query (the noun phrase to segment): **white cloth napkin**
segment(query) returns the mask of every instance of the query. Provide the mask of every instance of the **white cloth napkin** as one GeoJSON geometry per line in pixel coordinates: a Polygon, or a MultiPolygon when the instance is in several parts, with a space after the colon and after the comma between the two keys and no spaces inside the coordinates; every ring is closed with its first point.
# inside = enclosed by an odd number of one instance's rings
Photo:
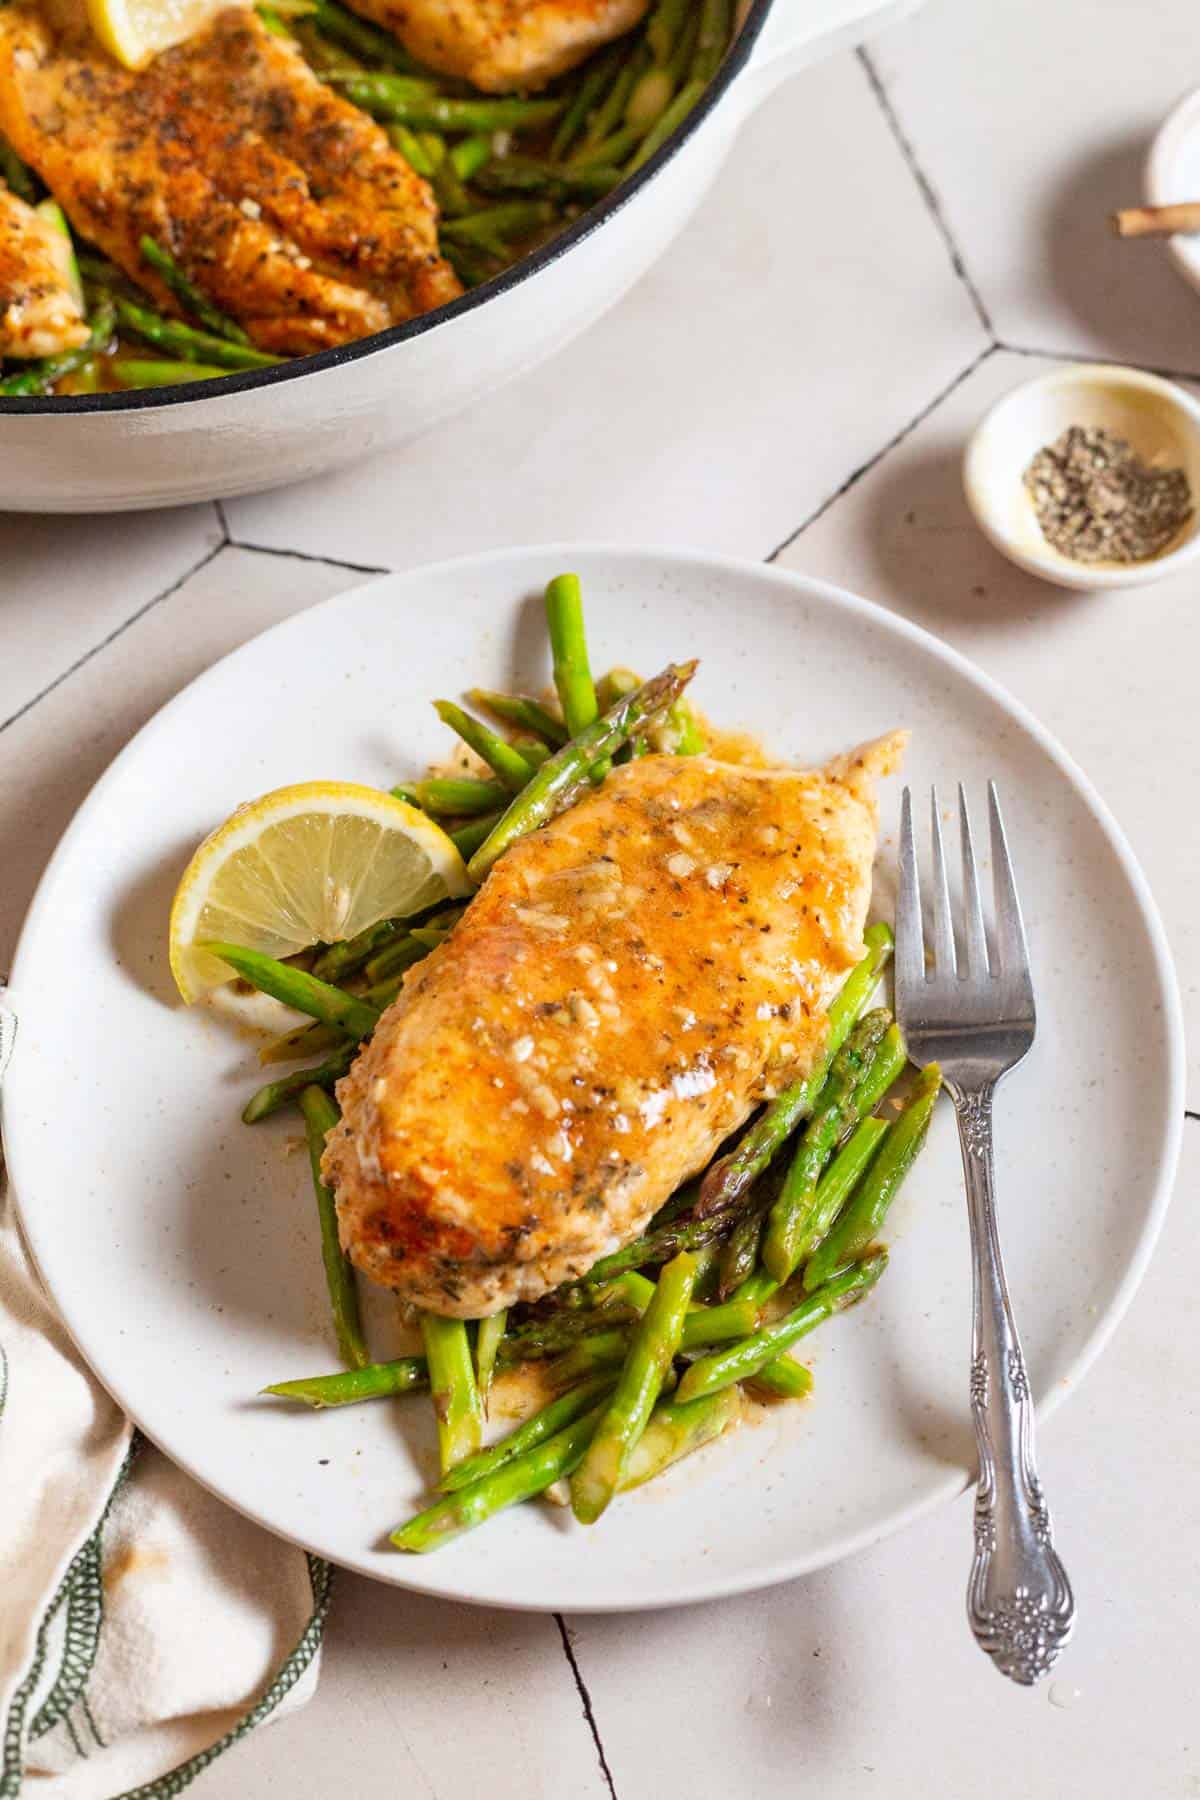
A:
{"type": "MultiPolygon", "coordinates": [[[[78,1356],[37,1279],[18,1229],[0,1163],[0,1800],[42,1795],[51,1800],[169,1800],[259,1723],[303,1704],[315,1688],[331,1582],[330,1568],[235,1514],[142,1441],[78,1356]]],[[[10,1023],[0,995],[0,1072],[10,1023]]]]}

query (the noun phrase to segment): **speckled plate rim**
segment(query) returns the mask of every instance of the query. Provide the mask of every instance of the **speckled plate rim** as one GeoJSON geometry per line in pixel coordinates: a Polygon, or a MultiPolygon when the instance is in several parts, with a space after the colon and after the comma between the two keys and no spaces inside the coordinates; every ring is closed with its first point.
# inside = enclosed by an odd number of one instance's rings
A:
{"type": "MultiPolygon", "coordinates": [[[[1023,704],[970,660],[902,616],[833,584],[744,559],[661,546],[578,541],[512,546],[393,573],[334,596],[260,633],[203,672],[153,716],[119,753],[78,810],[44,872],[25,919],[13,965],[11,995],[19,1023],[21,990],[31,981],[43,934],[53,937],[56,873],[78,839],[91,830],[127,764],[151,745],[186,699],[219,680],[222,669],[265,642],[288,632],[298,618],[321,612],[332,618],[370,589],[401,580],[412,584],[457,576],[465,582],[482,570],[523,562],[534,553],[549,566],[578,566],[589,558],[655,560],[674,567],[762,582],[781,593],[813,600],[891,634],[961,677],[1002,710],[1060,771],[1099,827],[1140,914],[1158,985],[1164,1036],[1167,1129],[1147,1161],[1148,1192],[1142,1226],[1107,1304],[1050,1391],[1035,1397],[1039,1421],[1048,1418],[1104,1351],[1141,1282],[1165,1218],[1180,1155],[1185,1109],[1185,1045],[1181,1000],[1169,943],[1148,883],[1119,825],[1081,768],[1023,704]]],[[[195,1462],[186,1435],[148,1429],[135,1398],[106,1379],[105,1343],[93,1339],[74,1304],[72,1285],[55,1282],[52,1233],[43,1230],[36,1200],[36,1172],[24,1146],[22,1122],[0,1092],[0,1132],[23,1230],[36,1266],[80,1354],[137,1426],[195,1480],[272,1533],[390,1585],[450,1600],[514,1611],[634,1612],[704,1602],[769,1587],[826,1567],[883,1540],[964,1491],[971,1477],[953,1468],[910,1504],[897,1507],[872,1526],[844,1534],[821,1549],[776,1557],[753,1571],[715,1579],[700,1572],[687,1581],[601,1600],[576,1600],[566,1591],[552,1602],[470,1592],[438,1574],[438,1559],[397,1558],[394,1575],[333,1555],[319,1537],[281,1531],[269,1516],[244,1504],[195,1462]]]]}

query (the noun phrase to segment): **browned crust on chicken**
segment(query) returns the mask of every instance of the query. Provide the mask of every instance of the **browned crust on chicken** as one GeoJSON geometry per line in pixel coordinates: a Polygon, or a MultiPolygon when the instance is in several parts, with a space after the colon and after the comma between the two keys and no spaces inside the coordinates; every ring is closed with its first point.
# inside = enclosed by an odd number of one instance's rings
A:
{"type": "Polygon", "coordinates": [[[416,59],[434,69],[461,77],[484,91],[536,90],[582,61],[596,49],[632,29],[645,16],[650,0],[351,0],[355,11],[392,31],[416,59]]]}
{"type": "Polygon", "coordinates": [[[372,120],[321,83],[293,46],[272,36],[251,9],[228,8],[202,33],[135,74],[118,67],[87,34],[56,33],[31,5],[0,6],[0,129],[47,183],[79,232],[95,243],[170,312],[179,310],[171,294],[140,256],[143,234],[167,248],[199,289],[241,322],[259,347],[283,353],[302,353],[357,339],[438,306],[462,292],[456,277],[437,251],[437,211],[431,191],[372,120]]]}
{"type": "Polygon", "coordinates": [[[339,1090],[344,1119],[329,1138],[323,1167],[337,1197],[342,1243],[357,1266],[423,1308],[469,1318],[545,1292],[631,1237],[769,1093],[809,1069],[825,1038],[827,1004],[860,954],[876,839],[870,775],[891,765],[901,740],[894,737],[820,772],[739,768],[703,758],[646,757],[614,772],[597,792],[504,855],[446,944],[415,970],[339,1090]]]}
{"type": "Polygon", "coordinates": [[[81,308],[70,279],[70,246],[66,239],[19,197],[0,185],[0,356],[38,359],[81,346],[89,337],[81,308]]]}

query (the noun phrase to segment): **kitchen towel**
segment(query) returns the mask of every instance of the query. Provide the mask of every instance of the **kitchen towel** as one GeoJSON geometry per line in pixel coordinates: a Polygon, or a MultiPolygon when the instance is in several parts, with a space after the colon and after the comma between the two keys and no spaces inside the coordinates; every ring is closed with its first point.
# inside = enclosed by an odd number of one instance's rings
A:
{"type": "MultiPolygon", "coordinates": [[[[45,1796],[49,1800],[169,1800],[258,1724],[303,1704],[315,1687],[331,1582],[330,1568],[237,1515],[143,1441],[83,1363],[45,1294],[22,1240],[0,1163],[0,1800],[45,1796]]],[[[10,1017],[0,1000],[0,1071],[10,1017]]]]}

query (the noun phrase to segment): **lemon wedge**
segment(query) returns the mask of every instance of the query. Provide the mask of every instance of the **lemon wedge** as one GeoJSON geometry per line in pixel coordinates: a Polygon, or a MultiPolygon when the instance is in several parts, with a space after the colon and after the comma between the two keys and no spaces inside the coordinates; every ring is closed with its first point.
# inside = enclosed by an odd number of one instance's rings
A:
{"type": "Polygon", "coordinates": [[[384,918],[409,916],[439,901],[468,894],[472,886],[458,850],[442,830],[415,807],[380,790],[352,783],[316,781],[278,789],[240,808],[201,844],[185,871],[174,898],[170,919],[170,966],[182,998],[189,1003],[233,979],[229,966],[196,946],[213,941],[235,943],[281,960],[318,942],[330,943],[354,936],[384,918]]]}
{"type": "Polygon", "coordinates": [[[94,34],[103,46],[124,68],[135,71],[145,68],[158,54],[193,37],[229,4],[237,4],[239,0],[86,0],[88,18],[94,34]]]}

